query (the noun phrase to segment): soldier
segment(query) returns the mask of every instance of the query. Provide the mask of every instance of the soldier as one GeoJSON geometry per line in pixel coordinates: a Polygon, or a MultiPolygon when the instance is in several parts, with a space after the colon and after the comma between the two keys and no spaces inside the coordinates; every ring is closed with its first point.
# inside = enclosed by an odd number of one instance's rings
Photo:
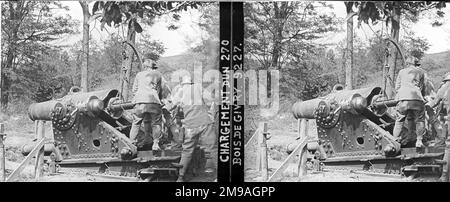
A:
{"type": "Polygon", "coordinates": [[[182,182],[185,181],[185,174],[191,161],[194,150],[198,143],[199,144],[205,147],[205,152],[208,154],[206,164],[206,168],[205,172],[211,174],[215,173],[217,157],[217,137],[211,117],[208,112],[208,109],[202,97],[194,97],[197,95],[202,96],[202,87],[200,83],[193,83],[189,76],[185,76],[177,90],[172,97],[173,104],[180,107],[184,116],[182,122],[184,130],[184,140],[182,146],[182,152],[180,162],[176,166],[180,167],[178,182],[182,182]]]}
{"type": "Polygon", "coordinates": [[[445,138],[445,149],[444,160],[448,163],[443,166],[443,170],[442,175],[440,179],[442,181],[448,182],[449,180],[448,172],[450,159],[450,135],[449,137],[450,129],[450,71],[445,76],[442,84],[437,93],[436,98],[429,103],[426,104],[433,108],[437,106],[440,112],[440,114],[444,116],[444,121],[445,121],[443,129],[443,138],[445,138]]]}
{"type": "Polygon", "coordinates": [[[422,140],[423,136],[426,131],[425,126],[425,101],[424,97],[426,94],[426,80],[427,78],[425,72],[420,66],[419,60],[413,57],[409,57],[407,63],[408,67],[400,70],[397,78],[395,87],[396,89],[396,98],[399,102],[396,107],[397,115],[393,135],[399,142],[403,143],[400,136],[405,121],[408,120],[408,130],[412,131],[413,125],[415,125],[416,133],[417,137],[415,146],[420,149],[424,147],[422,140]]]}
{"type": "Polygon", "coordinates": [[[143,122],[145,137],[148,138],[152,133],[153,139],[152,151],[156,151],[161,150],[159,143],[161,137],[162,121],[162,103],[163,95],[167,95],[169,93],[164,92],[162,74],[157,70],[157,66],[155,62],[149,59],[146,59],[143,64],[144,70],[138,73],[133,84],[133,103],[137,103],[134,109],[134,119],[130,133],[130,138],[137,147],[138,143],[137,137],[140,126],[143,122]]]}
{"type": "MultiPolygon", "coordinates": [[[[175,148],[181,148],[181,142],[180,138],[181,134],[180,128],[182,127],[178,124],[177,115],[177,110],[175,109],[171,109],[172,105],[171,100],[169,99],[163,99],[162,114],[165,120],[164,125],[166,126],[167,130],[168,139],[171,140],[170,146],[168,148],[172,149],[175,148]]],[[[163,93],[165,93],[161,96],[164,98],[169,98],[170,96],[171,91],[169,85],[165,82],[167,84],[163,86],[163,93]]]]}

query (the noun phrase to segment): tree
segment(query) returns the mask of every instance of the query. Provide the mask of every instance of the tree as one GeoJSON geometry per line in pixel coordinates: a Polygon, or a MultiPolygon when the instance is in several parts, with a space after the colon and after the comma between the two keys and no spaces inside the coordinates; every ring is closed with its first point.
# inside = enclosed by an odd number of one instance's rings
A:
{"type": "MultiPolygon", "coordinates": [[[[354,66],[356,67],[353,72],[354,76],[353,84],[355,89],[369,85],[382,85],[383,83],[380,78],[384,77],[380,74],[383,70],[385,62],[386,42],[382,37],[378,37],[381,32],[377,30],[375,37],[370,38],[367,42],[358,37],[354,37],[354,66]]],[[[416,36],[412,33],[408,33],[404,39],[400,40],[399,45],[402,50],[408,50],[403,54],[410,55],[414,55],[417,57],[421,58],[429,47],[428,41],[416,36]]],[[[345,41],[343,40],[338,47],[338,53],[345,53],[346,51],[343,45],[345,41]]]]}
{"type": "Polygon", "coordinates": [[[346,77],[345,87],[350,90],[353,89],[353,73],[352,73],[354,68],[353,51],[353,16],[357,14],[352,10],[353,4],[353,2],[344,2],[346,7],[347,17],[346,16],[347,22],[347,36],[346,40],[347,44],[346,53],[346,66],[345,70],[346,74],[345,79],[346,77]]]}
{"type": "MultiPolygon", "coordinates": [[[[160,1],[156,2],[150,1],[135,1],[137,2],[129,1],[110,1],[106,2],[98,1],[94,3],[92,14],[97,12],[95,11],[101,11],[101,26],[104,27],[104,25],[112,26],[127,25],[127,36],[126,41],[127,43],[124,47],[121,76],[121,94],[124,100],[128,100],[129,94],[129,86],[133,60],[134,56],[134,52],[130,46],[135,46],[135,41],[136,33],[140,33],[144,30],[141,25],[142,22],[149,25],[153,24],[155,18],[164,15],[171,15],[174,20],[178,20],[180,17],[177,13],[182,11],[186,11],[188,8],[197,9],[197,6],[203,4],[198,2],[166,2],[160,1]]],[[[176,26],[169,26],[168,29],[176,29],[176,26]]]]}
{"type": "Polygon", "coordinates": [[[245,50],[249,57],[259,62],[261,68],[265,69],[272,67],[279,70],[285,64],[290,62],[295,58],[299,58],[305,55],[307,51],[316,46],[314,39],[320,38],[325,33],[335,30],[336,19],[334,15],[329,15],[324,13],[320,13],[318,8],[325,8],[330,6],[326,3],[314,2],[300,2],[293,1],[289,2],[265,2],[249,3],[244,5],[246,12],[244,13],[245,27],[245,50]]]}
{"type": "Polygon", "coordinates": [[[88,72],[89,66],[88,68],[89,60],[89,19],[91,15],[90,15],[89,11],[88,2],[86,1],[79,1],[83,14],[83,32],[82,49],[83,53],[81,71],[81,87],[83,92],[87,92],[89,91],[88,84],[89,84],[88,77],[88,72]]]}
{"type": "Polygon", "coordinates": [[[64,7],[58,2],[20,1],[10,1],[2,4],[2,16],[1,20],[2,26],[2,73],[1,87],[2,89],[1,101],[2,109],[6,108],[12,96],[27,97],[32,93],[36,82],[33,78],[36,74],[37,69],[35,65],[38,61],[39,57],[52,47],[48,43],[59,38],[62,34],[75,33],[75,22],[68,16],[54,16],[53,11],[59,9],[69,9],[64,7]]]}
{"type": "MultiPolygon", "coordinates": [[[[326,70],[329,72],[336,67],[330,65],[336,61],[325,61],[323,55],[328,55],[323,44],[318,43],[316,39],[319,39],[329,32],[337,30],[336,24],[338,20],[334,14],[326,12],[327,9],[332,7],[326,3],[320,2],[306,2],[293,1],[289,2],[261,2],[244,4],[246,12],[244,12],[245,29],[244,33],[246,58],[246,68],[250,69],[254,68],[267,70],[268,69],[275,69],[280,71],[280,97],[289,99],[294,98],[308,99],[321,94],[328,88],[335,83],[334,75],[329,74],[325,75],[326,70]],[[323,54],[322,57],[317,57],[316,54],[323,54]]],[[[267,83],[271,83],[269,74],[267,83]]],[[[334,53],[329,56],[334,59],[334,53]]]]}
{"type": "Polygon", "coordinates": [[[201,31],[198,36],[195,36],[195,39],[186,39],[190,42],[194,42],[200,39],[200,43],[196,46],[190,49],[195,54],[195,58],[201,62],[204,70],[217,69],[219,62],[219,41],[220,29],[219,12],[219,7],[218,3],[215,4],[211,4],[205,5],[199,8],[201,15],[197,24],[201,31]]]}
{"type": "Polygon", "coordinates": [[[34,102],[41,102],[61,97],[67,94],[70,88],[74,85],[71,78],[72,75],[68,73],[70,66],[69,57],[67,52],[63,51],[59,48],[50,48],[43,53],[39,57],[34,64],[35,70],[33,70],[34,74],[33,78],[29,78],[35,83],[35,87],[31,88],[32,92],[28,94],[34,102]]]}
{"type": "Polygon", "coordinates": [[[322,96],[330,92],[333,86],[338,83],[338,75],[339,71],[336,67],[336,63],[333,51],[327,51],[324,47],[319,47],[313,49],[300,59],[285,66],[281,71],[280,75],[282,75],[280,79],[280,95],[289,99],[296,99],[307,100],[322,96]]]}
{"type": "MultiPolygon", "coordinates": [[[[412,22],[417,22],[421,14],[427,11],[435,10],[437,18],[442,18],[445,14],[440,10],[446,6],[444,1],[440,2],[422,1],[424,2],[391,1],[393,2],[354,2],[354,5],[357,9],[359,25],[362,21],[367,24],[376,24],[381,21],[387,24],[385,25],[390,27],[390,38],[393,42],[398,43],[401,23],[400,22],[402,18],[412,22]]],[[[394,94],[394,80],[397,69],[397,62],[399,59],[399,52],[391,44],[390,49],[393,53],[389,63],[388,73],[386,77],[387,88],[385,90],[388,98],[393,98],[394,94]]],[[[441,24],[439,21],[435,21],[432,25],[437,26],[441,24]]]]}
{"type": "Polygon", "coordinates": [[[424,38],[420,37],[416,37],[414,33],[410,32],[405,36],[403,40],[399,41],[405,51],[406,55],[410,55],[416,57],[420,60],[424,58],[425,53],[429,48],[430,45],[428,41],[424,38]]]}

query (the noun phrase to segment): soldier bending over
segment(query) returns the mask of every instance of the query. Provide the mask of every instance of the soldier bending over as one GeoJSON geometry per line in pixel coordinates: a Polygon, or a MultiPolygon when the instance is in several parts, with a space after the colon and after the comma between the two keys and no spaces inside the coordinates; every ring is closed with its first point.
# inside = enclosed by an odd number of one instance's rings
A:
{"type": "Polygon", "coordinates": [[[180,107],[184,116],[182,122],[185,134],[182,146],[182,152],[180,162],[177,166],[181,167],[179,173],[179,177],[177,182],[181,182],[185,181],[185,174],[191,161],[194,150],[198,144],[205,147],[205,151],[207,154],[206,168],[205,172],[214,175],[217,161],[217,136],[211,116],[209,116],[208,109],[202,97],[202,88],[201,83],[193,83],[189,76],[184,76],[178,90],[174,94],[172,100],[174,105],[180,107]]]}
{"type": "Polygon", "coordinates": [[[445,149],[444,160],[448,163],[443,166],[443,170],[442,175],[440,179],[442,181],[448,182],[449,180],[448,170],[450,165],[450,135],[449,137],[450,129],[450,72],[445,75],[442,84],[437,93],[436,98],[427,104],[433,108],[437,106],[442,115],[444,119],[443,135],[445,139],[446,137],[445,144],[445,149]]]}

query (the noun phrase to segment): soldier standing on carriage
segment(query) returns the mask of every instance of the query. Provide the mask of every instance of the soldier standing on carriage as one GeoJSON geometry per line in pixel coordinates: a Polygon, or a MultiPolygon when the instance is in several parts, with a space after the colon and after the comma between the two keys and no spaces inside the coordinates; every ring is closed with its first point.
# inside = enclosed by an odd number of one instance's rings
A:
{"type": "Polygon", "coordinates": [[[395,87],[396,91],[396,98],[399,102],[396,107],[397,115],[393,135],[403,144],[405,144],[404,140],[408,141],[409,138],[403,139],[400,136],[404,123],[408,120],[408,130],[411,132],[414,124],[417,137],[415,146],[418,148],[423,148],[424,146],[423,142],[422,142],[425,131],[426,133],[425,122],[425,97],[427,90],[426,80],[427,78],[425,72],[420,66],[419,60],[414,57],[409,57],[407,61],[408,67],[400,70],[397,78],[395,87]]]}
{"type": "Polygon", "coordinates": [[[145,59],[143,64],[144,70],[138,73],[135,78],[133,85],[133,93],[134,97],[132,102],[137,104],[134,108],[134,119],[130,133],[130,138],[139,148],[138,137],[137,139],[139,128],[143,122],[145,137],[150,137],[152,134],[153,140],[152,150],[155,151],[161,150],[160,145],[160,141],[162,134],[162,101],[164,97],[168,95],[165,91],[162,75],[157,69],[158,68],[155,61],[149,59],[145,59]]]}

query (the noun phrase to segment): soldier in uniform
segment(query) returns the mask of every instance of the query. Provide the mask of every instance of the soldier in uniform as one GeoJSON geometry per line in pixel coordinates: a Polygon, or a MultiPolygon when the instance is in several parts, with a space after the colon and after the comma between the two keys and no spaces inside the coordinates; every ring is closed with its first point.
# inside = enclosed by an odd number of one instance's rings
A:
{"type": "Polygon", "coordinates": [[[209,174],[215,173],[217,160],[217,135],[214,129],[214,122],[209,114],[208,109],[202,97],[194,97],[197,95],[202,95],[202,88],[201,83],[192,83],[190,76],[185,76],[173,96],[172,101],[175,106],[179,106],[183,115],[182,123],[184,130],[184,140],[182,144],[182,152],[180,162],[176,166],[180,167],[178,182],[182,182],[186,180],[185,177],[186,172],[192,159],[195,147],[199,144],[204,147],[207,154],[206,168],[205,172],[209,174]]]}
{"type": "Polygon", "coordinates": [[[448,182],[449,180],[448,170],[450,165],[450,135],[449,137],[450,129],[450,71],[445,76],[442,84],[437,93],[436,98],[427,104],[428,105],[433,108],[438,107],[440,113],[438,114],[442,115],[444,120],[443,135],[444,136],[440,138],[445,138],[445,149],[444,160],[448,163],[443,166],[443,170],[442,175],[440,179],[442,181],[448,182]]]}
{"type": "MultiPolygon", "coordinates": [[[[397,112],[397,116],[393,133],[394,137],[403,144],[405,143],[400,136],[405,121],[408,120],[408,130],[413,132],[413,125],[415,125],[415,130],[417,137],[415,146],[418,148],[423,148],[424,146],[423,142],[422,142],[425,131],[426,133],[425,124],[425,101],[424,97],[426,94],[426,80],[427,78],[425,72],[420,66],[419,60],[413,57],[409,57],[407,63],[408,67],[400,70],[395,84],[396,94],[396,99],[399,101],[396,108],[397,112]]],[[[410,138],[406,138],[407,141],[410,138]]]]}
{"type": "Polygon", "coordinates": [[[157,69],[156,62],[149,59],[146,59],[143,64],[144,70],[138,73],[135,78],[133,85],[133,94],[134,96],[132,102],[137,104],[134,108],[134,119],[130,133],[130,138],[137,147],[141,146],[137,138],[140,127],[143,122],[145,137],[147,138],[152,135],[153,139],[152,151],[156,151],[161,150],[159,143],[162,135],[162,99],[164,99],[163,95],[168,95],[168,92],[164,92],[165,90],[163,82],[162,74],[157,69]]]}

